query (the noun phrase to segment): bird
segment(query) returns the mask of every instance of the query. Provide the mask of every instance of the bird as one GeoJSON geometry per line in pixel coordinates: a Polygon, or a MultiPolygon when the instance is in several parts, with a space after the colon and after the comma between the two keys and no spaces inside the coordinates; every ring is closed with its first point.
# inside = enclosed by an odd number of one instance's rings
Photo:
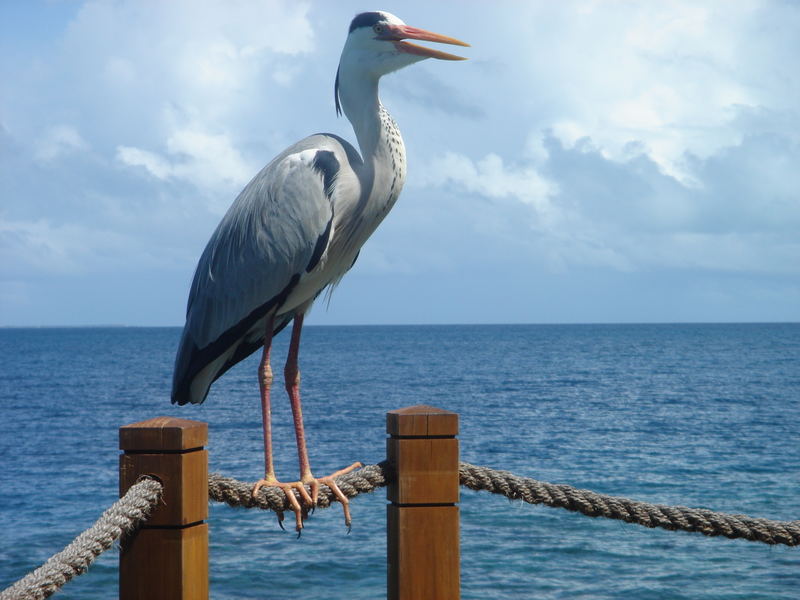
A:
{"type": "Polygon", "coordinates": [[[350,505],[333,478],[362,466],[357,462],[326,477],[315,477],[310,468],[300,398],[299,346],[304,317],[323,290],[332,290],[355,263],[362,246],[394,206],[406,178],[405,148],[398,126],[378,98],[379,78],[427,58],[456,61],[463,57],[412,43],[409,39],[463,46],[470,45],[454,38],[406,25],[400,18],[383,10],[359,13],[351,21],[334,81],[334,102],[337,115],[344,113],[354,130],[359,150],[338,135],[327,133],[311,135],[287,148],[257,173],[236,198],[210,238],[198,262],[189,293],[185,323],[175,359],[171,400],[179,405],[203,403],[213,382],[236,364],[261,348],[258,374],[264,441],[264,475],[252,488],[254,498],[262,486],[281,487],[295,516],[295,528],[299,536],[309,512],[316,506],[321,483],[327,485],[342,504],[348,532],[351,526],[350,505]],[[300,472],[298,481],[282,482],[275,475],[272,450],[271,393],[273,378],[270,356],[273,337],[292,322],[292,330],[283,377],[292,409],[300,472]]]}

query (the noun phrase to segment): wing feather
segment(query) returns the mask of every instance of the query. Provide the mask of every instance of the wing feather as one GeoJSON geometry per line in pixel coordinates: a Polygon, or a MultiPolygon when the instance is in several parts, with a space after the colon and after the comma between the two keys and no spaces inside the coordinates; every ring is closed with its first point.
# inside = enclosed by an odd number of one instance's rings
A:
{"type": "Polygon", "coordinates": [[[212,382],[228,369],[261,346],[265,319],[268,314],[276,314],[276,331],[285,326],[293,316],[285,303],[302,277],[320,261],[329,241],[334,214],[331,196],[340,165],[353,150],[344,148],[340,140],[327,135],[314,135],[289,148],[259,172],[237,197],[210,239],[198,263],[187,304],[186,323],[176,359],[171,400],[180,404],[203,401],[212,382]]]}

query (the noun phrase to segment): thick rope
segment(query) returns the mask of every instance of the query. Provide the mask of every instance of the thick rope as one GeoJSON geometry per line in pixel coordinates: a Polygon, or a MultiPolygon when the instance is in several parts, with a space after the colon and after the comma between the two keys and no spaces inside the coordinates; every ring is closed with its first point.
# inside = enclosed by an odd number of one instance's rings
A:
{"type": "MultiPolygon", "coordinates": [[[[291,509],[288,501],[283,491],[276,487],[262,487],[256,498],[252,498],[253,483],[243,482],[214,473],[209,475],[209,497],[212,501],[223,502],[231,506],[239,506],[247,508],[258,508],[274,511],[279,514],[291,509]]],[[[385,461],[375,465],[370,465],[335,478],[336,483],[347,498],[352,498],[360,494],[372,492],[376,489],[387,485],[390,471],[385,461]]],[[[326,508],[338,500],[328,486],[320,485],[317,508],[326,508]]]]}
{"type": "Polygon", "coordinates": [[[739,538],[769,544],[800,545],[800,520],[783,522],[679,506],[668,506],[646,503],[575,488],[561,484],[552,484],[518,476],[506,471],[499,471],[462,462],[459,466],[460,484],[474,490],[483,490],[533,504],[542,504],[578,512],[591,517],[604,517],[641,525],[646,527],[702,533],[707,536],[723,536],[733,539],[739,538]]]}
{"type": "MultiPolygon", "coordinates": [[[[564,484],[552,484],[518,476],[511,473],[461,462],[459,466],[460,484],[470,489],[502,495],[510,499],[562,508],[589,516],[615,519],[648,527],[701,533],[707,536],[717,536],[791,546],[800,546],[800,520],[783,522],[693,508],[652,504],[575,488],[564,484]]],[[[75,576],[84,573],[99,554],[106,550],[124,533],[134,531],[147,516],[160,497],[163,485],[154,479],[144,479],[129,489],[127,493],[107,510],[93,526],[82,533],[61,552],[53,556],[42,566],[0,593],[0,600],[38,600],[47,598],[75,576]]],[[[208,481],[209,499],[235,506],[272,510],[279,514],[291,509],[283,490],[273,487],[261,488],[257,497],[252,497],[253,484],[211,473],[208,481]]],[[[385,461],[338,477],[336,483],[348,499],[388,485],[392,471],[385,461]]],[[[338,499],[327,486],[321,485],[317,507],[326,508],[338,499]]]]}
{"type": "Polygon", "coordinates": [[[62,551],[52,556],[41,566],[0,593],[0,600],[40,600],[49,597],[74,577],[84,573],[92,562],[104,551],[108,549],[122,534],[136,529],[159,500],[163,485],[156,480],[147,478],[140,481],[131,487],[126,494],[105,511],[92,527],[82,533],[62,551]]]}
{"type": "MultiPolygon", "coordinates": [[[[563,508],[589,516],[615,519],[648,527],[701,533],[707,536],[717,536],[791,546],[800,545],[800,521],[783,522],[678,506],[659,505],[606,495],[561,484],[553,484],[515,475],[511,473],[461,462],[459,466],[459,476],[461,485],[473,490],[485,491],[528,503],[563,508]]],[[[209,493],[211,500],[225,502],[232,506],[257,507],[281,513],[289,509],[288,500],[279,488],[262,488],[257,499],[251,497],[252,484],[212,474],[209,479],[209,493]]],[[[386,461],[339,477],[336,481],[348,499],[387,485],[391,472],[386,461]]],[[[326,485],[320,487],[319,507],[326,508],[337,499],[326,485]]]]}

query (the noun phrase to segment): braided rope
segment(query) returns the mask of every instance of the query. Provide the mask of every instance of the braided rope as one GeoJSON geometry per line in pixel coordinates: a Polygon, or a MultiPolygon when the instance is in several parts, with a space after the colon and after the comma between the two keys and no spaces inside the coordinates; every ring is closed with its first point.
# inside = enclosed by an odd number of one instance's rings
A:
{"type": "MultiPolygon", "coordinates": [[[[274,511],[279,514],[291,509],[288,501],[283,491],[276,487],[262,487],[256,498],[252,498],[253,483],[243,482],[214,473],[209,475],[209,497],[211,501],[224,502],[231,506],[239,506],[247,508],[258,508],[274,511]]],[[[387,461],[374,465],[369,465],[355,471],[340,476],[335,479],[336,483],[347,498],[352,498],[360,494],[372,492],[376,489],[387,485],[390,472],[387,461]]],[[[324,484],[320,486],[317,508],[327,508],[337,500],[330,488],[324,484]]]]}
{"type": "Polygon", "coordinates": [[[603,517],[638,524],[646,527],[702,533],[707,536],[723,536],[733,539],[737,538],[769,544],[800,545],[800,520],[783,522],[679,506],[666,506],[631,500],[625,498],[605,495],[560,484],[552,484],[518,476],[506,471],[499,471],[462,462],[459,466],[460,484],[474,490],[482,490],[530,503],[562,508],[592,517],[603,517]]]}
{"type": "Polygon", "coordinates": [[[88,567],[101,553],[109,548],[124,533],[134,530],[144,520],[160,498],[162,484],[156,480],[147,478],[140,481],[131,487],[126,494],[105,511],[93,525],[82,533],[62,551],[49,558],[43,565],[27,575],[0,593],[0,600],[40,600],[49,597],[74,577],[87,571],[88,567]]]}
{"type": "MultiPolygon", "coordinates": [[[[648,527],[701,533],[707,536],[717,536],[791,546],[800,546],[800,520],[783,522],[678,506],[657,505],[598,493],[562,484],[553,484],[515,475],[511,473],[461,462],[459,466],[460,485],[476,491],[485,491],[528,503],[563,508],[589,516],[615,519],[648,527]]],[[[82,533],[62,551],[54,555],[43,565],[0,593],[0,600],[39,600],[49,597],[75,576],[84,573],[92,562],[124,533],[134,531],[147,516],[160,497],[162,486],[157,480],[147,478],[137,483],[121,498],[105,511],[94,525],[82,533]]],[[[248,508],[260,508],[281,514],[290,508],[284,492],[276,487],[261,488],[257,497],[252,497],[253,484],[211,473],[208,483],[210,500],[248,508]]],[[[336,477],[336,483],[347,498],[373,491],[390,483],[391,471],[387,461],[336,477]]],[[[326,508],[338,500],[326,485],[320,485],[318,508],[326,508]]]]}
{"type": "MultiPolygon", "coordinates": [[[[602,517],[619,520],[648,527],[701,533],[707,536],[717,536],[791,546],[800,545],[800,521],[780,521],[716,512],[711,510],[653,504],[598,493],[562,484],[553,484],[515,475],[511,473],[461,462],[459,466],[459,477],[461,485],[476,491],[484,491],[533,504],[562,508],[592,517],[602,517]]],[[[231,506],[256,507],[281,513],[290,508],[287,500],[280,488],[262,488],[257,499],[251,497],[252,484],[212,474],[209,478],[209,495],[211,500],[225,502],[231,506]]],[[[387,484],[391,471],[385,461],[376,465],[370,465],[335,479],[347,498],[372,491],[387,484]]],[[[337,499],[324,484],[320,489],[319,508],[326,508],[337,499]]]]}

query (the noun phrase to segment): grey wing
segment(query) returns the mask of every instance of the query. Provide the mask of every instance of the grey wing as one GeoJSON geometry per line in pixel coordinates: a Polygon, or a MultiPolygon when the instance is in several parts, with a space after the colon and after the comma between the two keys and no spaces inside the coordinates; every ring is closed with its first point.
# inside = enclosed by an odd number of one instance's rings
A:
{"type": "Polygon", "coordinates": [[[180,404],[203,402],[212,382],[228,369],[262,346],[267,314],[276,314],[275,329],[279,330],[294,317],[284,303],[300,281],[321,259],[328,245],[333,221],[331,194],[340,167],[341,146],[324,136],[312,136],[289,149],[264,168],[241,192],[215,231],[199,261],[188,301],[186,323],[176,359],[171,400],[180,404]]]}

